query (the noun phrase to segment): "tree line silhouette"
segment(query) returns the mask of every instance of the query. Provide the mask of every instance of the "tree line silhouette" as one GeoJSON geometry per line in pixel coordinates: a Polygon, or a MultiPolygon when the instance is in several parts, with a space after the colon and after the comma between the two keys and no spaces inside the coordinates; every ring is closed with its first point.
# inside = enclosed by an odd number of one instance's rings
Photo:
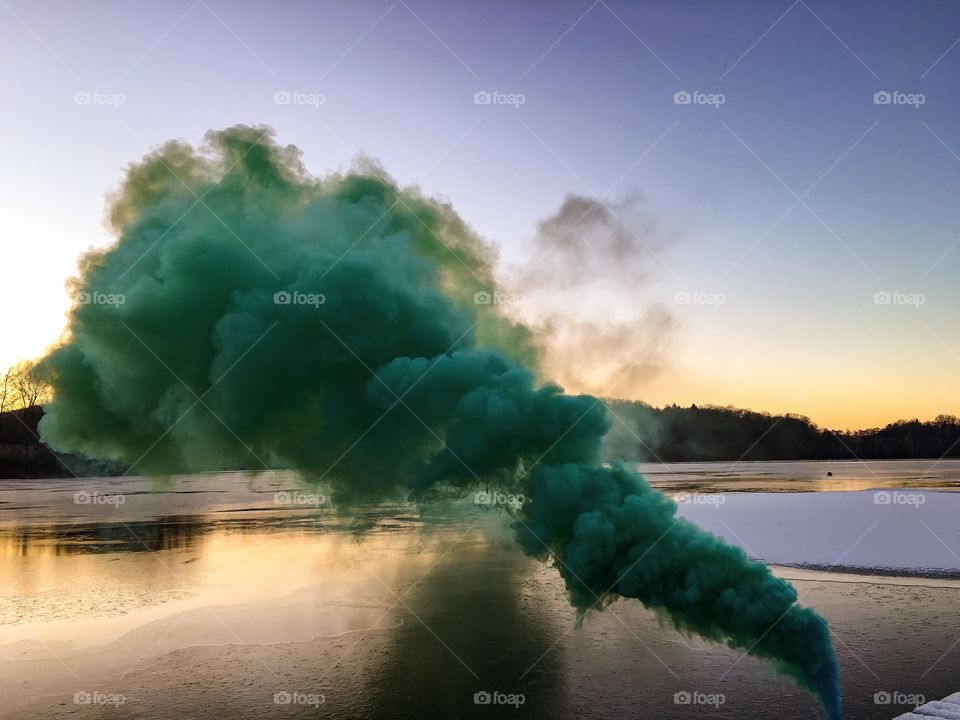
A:
{"type": "MultiPolygon", "coordinates": [[[[606,399],[613,426],[605,441],[604,459],[643,462],[690,462],[699,461],[960,458],[960,418],[942,414],[932,421],[900,420],[884,427],[853,431],[836,431],[820,428],[807,417],[795,414],[778,415],[730,407],[673,405],[657,408],[639,401],[606,399]]],[[[75,454],[54,452],[39,440],[37,425],[43,413],[42,406],[32,406],[0,414],[0,478],[15,478],[120,475],[126,469],[121,463],[87,458],[75,454]]]]}
{"type": "Polygon", "coordinates": [[[951,415],[940,415],[932,421],[901,420],[882,427],[852,431],[838,431],[820,428],[807,417],[795,414],[778,415],[730,407],[700,406],[681,407],[673,405],[657,408],[642,402],[611,399],[605,400],[615,425],[607,436],[605,455],[608,460],[683,462],[698,461],[860,459],[890,459],[960,457],[960,419],[951,415]]]}
{"type": "Polygon", "coordinates": [[[123,464],[107,460],[91,459],[75,453],[60,453],[53,450],[41,441],[38,431],[38,424],[43,415],[43,409],[39,404],[10,411],[0,412],[0,478],[45,478],[115,476],[122,475],[125,469],[123,464]]]}

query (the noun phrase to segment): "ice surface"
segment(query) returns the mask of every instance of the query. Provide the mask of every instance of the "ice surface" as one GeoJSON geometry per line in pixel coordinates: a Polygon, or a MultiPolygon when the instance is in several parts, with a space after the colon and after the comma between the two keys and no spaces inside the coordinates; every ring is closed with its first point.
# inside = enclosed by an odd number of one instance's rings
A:
{"type": "Polygon", "coordinates": [[[932,701],[918,708],[918,713],[922,715],[926,715],[939,718],[945,718],[949,720],[960,720],[960,706],[950,703],[942,701],[932,701]]]}
{"type": "Polygon", "coordinates": [[[677,494],[681,514],[708,530],[742,547],[751,555],[772,564],[864,569],[924,575],[960,575],[960,493],[913,490],[871,491],[816,493],[771,493],[677,494]]]}
{"type": "Polygon", "coordinates": [[[960,693],[955,693],[940,701],[932,701],[921,706],[915,709],[915,711],[898,716],[893,720],[930,720],[930,718],[939,718],[947,720],[955,720],[960,719],[960,693]]]}

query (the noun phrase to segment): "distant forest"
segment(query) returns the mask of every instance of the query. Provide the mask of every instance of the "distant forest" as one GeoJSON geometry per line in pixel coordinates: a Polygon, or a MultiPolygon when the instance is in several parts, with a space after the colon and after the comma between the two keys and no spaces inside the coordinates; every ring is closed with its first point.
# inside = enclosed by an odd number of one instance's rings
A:
{"type": "Polygon", "coordinates": [[[11,411],[0,412],[0,478],[38,478],[113,476],[124,474],[124,465],[115,462],[89,459],[77,454],[55,452],[40,441],[38,431],[38,424],[43,415],[43,408],[35,405],[11,411]]]}
{"type": "Polygon", "coordinates": [[[682,407],[675,405],[656,408],[641,402],[610,399],[606,401],[614,425],[607,437],[604,451],[605,459],[676,462],[699,461],[851,459],[888,459],[960,457],[960,418],[943,414],[932,421],[902,420],[883,427],[853,431],[834,431],[820,428],[807,417],[794,414],[776,415],[729,407],[699,406],[682,407]]]}
{"type": "MultiPolygon", "coordinates": [[[[656,408],[641,402],[606,399],[613,425],[605,441],[604,459],[657,462],[764,460],[879,459],[960,457],[960,419],[942,414],[933,421],[904,420],[879,428],[849,432],[821,429],[808,418],[794,414],[776,415],[727,407],[700,406],[656,408]]],[[[0,413],[0,478],[23,478],[121,475],[125,468],[121,463],[89,459],[79,455],[53,452],[39,440],[37,425],[44,412],[39,405],[0,413]]]]}

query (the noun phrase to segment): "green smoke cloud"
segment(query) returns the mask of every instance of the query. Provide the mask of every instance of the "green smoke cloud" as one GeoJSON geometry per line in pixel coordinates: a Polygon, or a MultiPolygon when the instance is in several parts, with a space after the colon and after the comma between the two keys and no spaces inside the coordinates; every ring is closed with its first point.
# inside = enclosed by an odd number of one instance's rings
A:
{"type": "Polygon", "coordinates": [[[495,249],[472,232],[448,205],[396,185],[375,163],[364,161],[351,173],[318,179],[306,173],[296,148],[277,146],[268,128],[237,127],[209,134],[201,149],[171,141],[130,168],[108,212],[117,245],[83,256],[67,335],[45,360],[56,392],[40,427],[46,441],[56,448],[127,461],[139,471],[163,473],[227,468],[295,467],[308,480],[327,480],[341,503],[403,494],[421,499],[491,483],[529,498],[517,515],[519,544],[530,554],[555,560],[577,608],[599,607],[616,595],[635,598],[667,616],[678,628],[761,655],[815,694],[832,719],[840,714],[837,666],[825,621],[798,603],[795,589],[741,551],[675,516],[677,506],[631,471],[599,466],[600,442],[610,426],[603,405],[591,396],[571,396],[537,379],[535,342],[529,330],[496,312],[495,249]]]}

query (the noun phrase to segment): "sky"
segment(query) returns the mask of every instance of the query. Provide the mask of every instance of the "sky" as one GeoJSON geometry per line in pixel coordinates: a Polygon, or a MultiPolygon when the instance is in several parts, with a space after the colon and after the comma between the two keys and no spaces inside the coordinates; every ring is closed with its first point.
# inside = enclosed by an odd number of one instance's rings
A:
{"type": "MultiPolygon", "coordinates": [[[[505,280],[546,262],[537,241],[539,224],[574,194],[609,202],[634,238],[638,263],[601,257],[583,269],[596,277],[558,295],[556,312],[585,323],[620,323],[626,348],[656,346],[649,373],[593,391],[661,404],[715,404],[805,414],[824,427],[847,429],[960,411],[960,109],[960,5],[954,2],[613,2],[459,2],[423,0],[342,3],[193,1],[80,3],[2,0],[0,4],[0,131],[5,139],[0,166],[0,321],[0,367],[38,354],[61,334],[70,302],[64,284],[84,249],[112,242],[103,224],[106,197],[120,182],[124,167],[169,138],[200,143],[206,130],[244,123],[272,125],[280,143],[296,144],[314,174],[346,168],[361,154],[377,158],[398,181],[448,199],[474,230],[498,244],[505,280]],[[668,330],[650,320],[652,307],[672,318],[668,330]]],[[[571,362],[597,362],[595,355],[571,353],[571,362]]]]}

